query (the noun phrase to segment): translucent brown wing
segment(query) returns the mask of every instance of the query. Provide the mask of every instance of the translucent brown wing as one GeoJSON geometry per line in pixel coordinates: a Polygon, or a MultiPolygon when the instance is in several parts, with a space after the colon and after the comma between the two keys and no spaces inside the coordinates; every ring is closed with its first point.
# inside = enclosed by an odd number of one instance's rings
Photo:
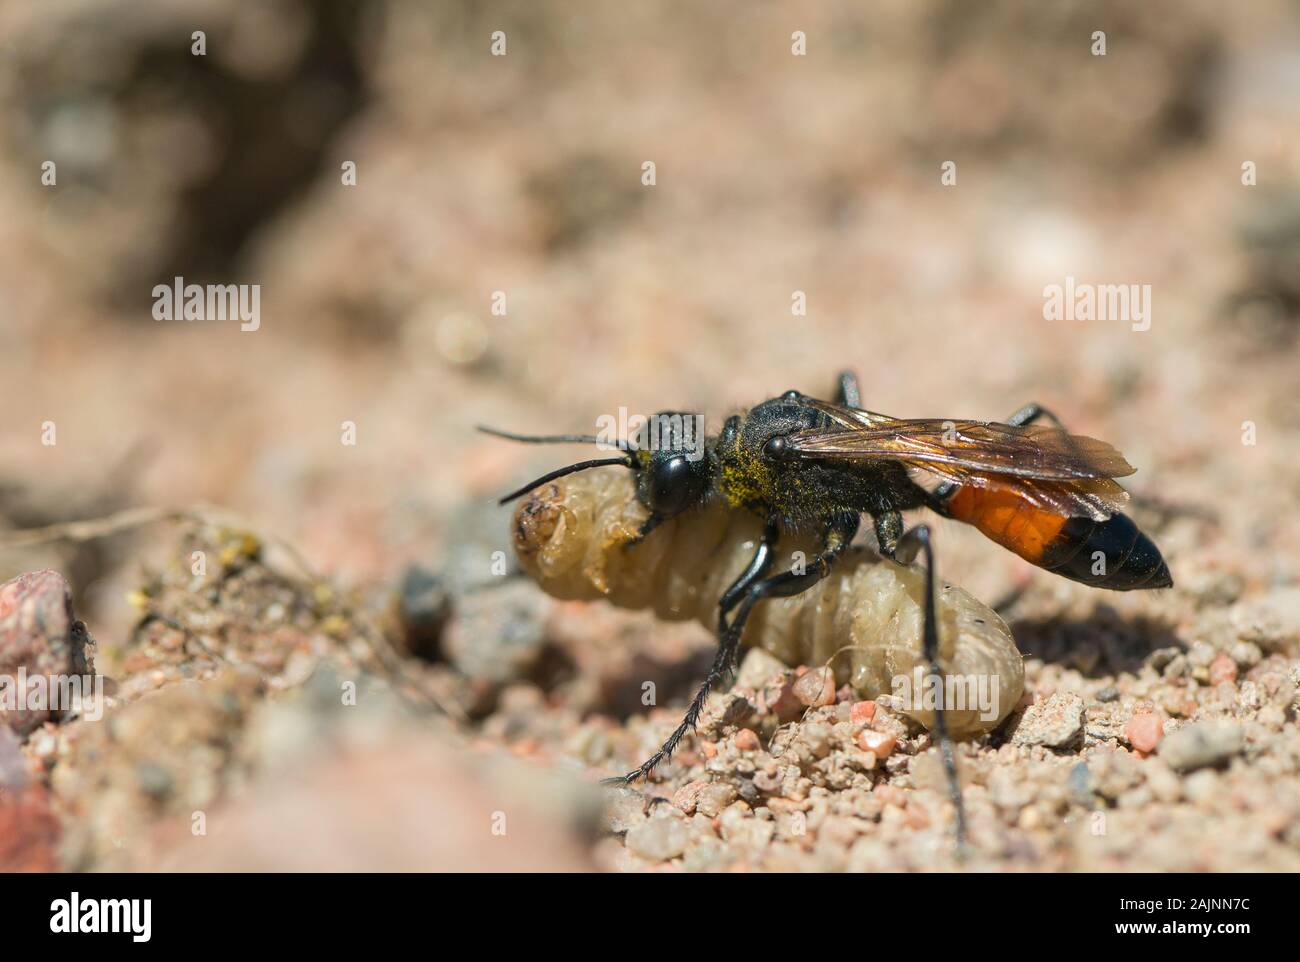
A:
{"type": "Polygon", "coordinates": [[[805,397],[802,402],[823,411],[833,422],[830,426],[798,432],[787,440],[789,448],[800,457],[896,461],[956,484],[1013,490],[1038,506],[1066,516],[1085,515],[1102,520],[1121,507],[1129,496],[1112,478],[1130,475],[1136,470],[1109,444],[1089,437],[1070,434],[1054,426],[1034,425],[1019,427],[993,422],[948,419],[900,419],[805,397]]]}

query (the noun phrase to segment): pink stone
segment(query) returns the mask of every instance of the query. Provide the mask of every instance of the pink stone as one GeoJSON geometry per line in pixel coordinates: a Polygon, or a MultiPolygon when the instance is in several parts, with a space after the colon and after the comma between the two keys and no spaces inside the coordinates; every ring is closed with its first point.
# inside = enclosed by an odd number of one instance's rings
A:
{"type": "Polygon", "coordinates": [[[1235,682],[1238,676],[1238,668],[1233,659],[1225,652],[1221,652],[1214,658],[1209,667],[1209,674],[1211,683],[1216,686],[1225,682],[1235,682]]]}
{"type": "Polygon", "coordinates": [[[858,734],[858,744],[863,750],[873,753],[878,759],[883,760],[889,757],[895,749],[897,742],[896,736],[867,729],[858,734]]]}
{"type": "Polygon", "coordinates": [[[861,724],[870,725],[874,718],[876,713],[876,702],[872,700],[855,702],[852,706],[850,715],[852,722],[861,724]]]}
{"type": "Polygon", "coordinates": [[[1147,753],[1153,752],[1163,736],[1163,713],[1149,711],[1136,714],[1132,716],[1126,726],[1125,733],[1128,740],[1135,750],[1147,753]]]}

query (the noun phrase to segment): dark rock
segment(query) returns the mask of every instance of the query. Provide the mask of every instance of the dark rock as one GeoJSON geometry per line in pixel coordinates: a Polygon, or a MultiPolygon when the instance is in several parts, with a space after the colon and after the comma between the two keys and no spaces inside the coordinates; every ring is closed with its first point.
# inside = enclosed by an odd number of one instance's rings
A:
{"type": "Polygon", "coordinates": [[[64,715],[67,706],[24,708],[15,707],[27,701],[17,689],[20,673],[30,682],[36,676],[45,677],[48,685],[57,686],[66,677],[94,675],[93,654],[86,649],[94,645],[84,625],[73,616],[71,589],[63,576],[51,569],[21,575],[0,586],[0,722],[23,736],[49,720],[56,720],[64,715]]]}

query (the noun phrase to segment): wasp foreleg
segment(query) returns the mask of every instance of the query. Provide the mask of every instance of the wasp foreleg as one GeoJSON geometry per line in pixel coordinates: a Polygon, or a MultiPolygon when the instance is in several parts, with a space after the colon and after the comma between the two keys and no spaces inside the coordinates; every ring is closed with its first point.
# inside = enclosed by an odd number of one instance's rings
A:
{"type": "Polygon", "coordinates": [[[719,604],[717,633],[720,639],[727,629],[727,616],[744,595],[746,591],[767,573],[771,565],[774,549],[779,537],[779,526],[775,518],[769,518],[765,526],[763,535],[752,559],[745,570],[722,595],[719,604]]]}
{"type": "Polygon", "coordinates": [[[658,515],[651,514],[641,525],[635,535],[623,543],[623,549],[629,549],[640,544],[647,536],[661,524],[664,519],[658,515]]]}
{"type": "MultiPolygon", "coordinates": [[[[860,521],[856,514],[842,514],[830,521],[822,550],[804,566],[753,582],[745,588],[735,616],[721,631],[717,653],[706,678],[691,703],[682,722],[658,751],[640,766],[626,775],[603,780],[606,785],[628,784],[649,774],[655,766],[672,754],[681,738],[695,728],[709,693],[732,669],[749,613],[757,602],[769,597],[786,597],[799,594],[827,576],[833,562],[850,544],[860,521]]],[[[765,537],[756,558],[736,584],[748,579],[757,562],[760,568],[770,564],[770,556],[760,560],[758,555],[766,544],[768,556],[772,548],[765,537]]],[[[769,530],[774,530],[775,525],[769,524],[769,530]]]]}

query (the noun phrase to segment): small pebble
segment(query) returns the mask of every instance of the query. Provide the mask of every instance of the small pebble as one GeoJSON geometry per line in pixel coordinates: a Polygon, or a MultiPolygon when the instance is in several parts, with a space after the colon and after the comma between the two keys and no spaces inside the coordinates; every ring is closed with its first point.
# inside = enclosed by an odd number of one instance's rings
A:
{"type": "Polygon", "coordinates": [[[1237,664],[1230,655],[1225,652],[1220,652],[1212,661],[1209,666],[1209,678],[1212,685],[1218,685],[1226,682],[1231,683],[1236,681],[1238,674],[1237,664]]]}
{"type": "Polygon", "coordinates": [[[918,807],[910,807],[905,810],[904,824],[910,829],[917,831],[922,831],[930,826],[930,819],[922,809],[918,807]]]}
{"type": "Polygon", "coordinates": [[[162,766],[149,762],[141,762],[136,765],[136,772],[137,782],[141,791],[155,799],[164,799],[171,793],[174,787],[174,780],[168,771],[162,766]]]}
{"type": "Polygon", "coordinates": [[[1094,785],[1091,773],[1086,763],[1080,762],[1071,768],[1067,781],[1067,787],[1072,798],[1078,803],[1087,807],[1091,807],[1094,800],[1094,785]]]}
{"type": "Polygon", "coordinates": [[[755,773],[752,781],[754,786],[764,793],[773,794],[779,791],[784,781],[784,774],[780,771],[771,772],[762,770],[755,773]]]}
{"type": "Polygon", "coordinates": [[[870,725],[874,718],[876,713],[876,701],[859,701],[852,704],[850,718],[854,723],[870,725]]]}
{"type": "Polygon", "coordinates": [[[612,793],[606,807],[606,817],[610,832],[616,833],[625,832],[646,819],[647,798],[638,791],[625,789],[612,793]]]}
{"type": "Polygon", "coordinates": [[[1234,661],[1240,668],[1248,669],[1260,663],[1263,656],[1259,646],[1251,642],[1237,642],[1230,650],[1230,654],[1234,661]]]}
{"type": "Polygon", "coordinates": [[[755,690],[759,690],[787,670],[786,665],[761,648],[751,648],[746,654],[737,673],[736,681],[737,687],[755,690]]]}
{"type": "Polygon", "coordinates": [[[630,829],[626,836],[626,847],[640,857],[655,862],[668,860],[679,856],[684,852],[690,837],[690,832],[684,821],[679,818],[651,818],[630,829]]]}
{"type": "Polygon", "coordinates": [[[757,750],[761,747],[761,743],[756,733],[750,729],[746,728],[738,731],[734,737],[733,742],[736,748],[741,751],[750,751],[757,750]]]}
{"type": "Polygon", "coordinates": [[[1213,769],[1204,769],[1193,773],[1186,778],[1183,783],[1184,792],[1188,800],[1194,804],[1201,805],[1211,805],[1219,792],[1219,776],[1213,769]]]}
{"type": "Polygon", "coordinates": [[[1155,672],[1161,672],[1177,657],[1181,655],[1181,650],[1175,646],[1170,646],[1152,651],[1147,657],[1146,662],[1155,672]]]}
{"type": "Polygon", "coordinates": [[[725,782],[715,782],[707,785],[699,795],[696,807],[696,812],[711,819],[718,816],[720,812],[736,800],[738,793],[732,784],[725,782]]]}
{"type": "Polygon", "coordinates": [[[689,815],[695,812],[703,791],[707,788],[710,783],[702,779],[697,779],[687,783],[679,788],[673,795],[673,805],[684,813],[689,815]]]}
{"type": "MultiPolygon", "coordinates": [[[[42,570],[21,575],[0,585],[0,676],[8,676],[10,689],[17,689],[16,678],[23,672],[28,676],[93,675],[93,644],[83,623],[76,620],[73,613],[71,588],[62,575],[52,570],[42,570]]],[[[64,712],[46,707],[19,707],[15,701],[14,708],[0,711],[0,723],[22,736],[34,731],[47,721],[58,721],[64,712]]]]}
{"type": "Polygon", "coordinates": [[[1240,639],[1257,645],[1261,650],[1283,651],[1300,639],[1300,588],[1291,587],[1275,591],[1263,599],[1235,605],[1231,612],[1230,617],[1240,639]]]}
{"type": "Polygon", "coordinates": [[[778,720],[783,723],[795,720],[804,713],[806,706],[794,695],[793,686],[788,680],[782,680],[767,685],[760,694],[760,707],[776,716],[778,720]]]}
{"type": "Polygon", "coordinates": [[[1281,731],[1286,722],[1286,712],[1278,705],[1266,705],[1259,710],[1257,719],[1261,725],[1274,732],[1281,731]]]}
{"type": "Polygon", "coordinates": [[[429,661],[438,661],[442,656],[442,635],[452,611],[451,593],[441,579],[426,567],[416,564],[408,567],[403,576],[397,594],[397,618],[401,634],[401,641],[407,653],[429,661]]]}
{"type": "Polygon", "coordinates": [[[1164,714],[1159,712],[1148,711],[1134,714],[1129,720],[1125,728],[1125,736],[1135,750],[1147,753],[1154,751],[1163,736],[1164,714]]]}
{"type": "Polygon", "coordinates": [[[897,739],[894,735],[867,729],[858,734],[858,744],[863,750],[871,753],[881,760],[888,758],[894,750],[897,744],[897,739]]]}
{"type": "Polygon", "coordinates": [[[1116,701],[1120,696],[1119,690],[1113,686],[1107,686],[1099,691],[1095,696],[1098,702],[1107,703],[1116,701]]]}
{"type": "Polygon", "coordinates": [[[815,758],[824,758],[830,753],[830,739],[831,731],[830,726],[823,723],[814,722],[803,725],[800,731],[799,735],[815,758]]]}
{"type": "Polygon", "coordinates": [[[1239,725],[1227,722],[1202,722],[1187,726],[1169,735],[1160,747],[1160,757],[1173,769],[1180,772],[1189,772],[1223,763],[1241,751],[1243,746],[1243,734],[1239,725]]]}
{"type": "Polygon", "coordinates": [[[731,693],[727,693],[721,696],[711,710],[717,725],[741,727],[748,725],[755,713],[755,706],[745,698],[731,693]]]}
{"type": "Polygon", "coordinates": [[[1012,744],[1027,746],[1040,745],[1051,747],[1065,747],[1077,739],[1083,731],[1085,708],[1082,698],[1073,692],[1058,691],[1043,701],[1030,706],[1023,716],[1012,737],[1012,744]]]}
{"type": "Polygon", "coordinates": [[[793,683],[794,696],[804,705],[811,707],[820,707],[834,704],[836,695],[833,670],[828,667],[809,669],[793,683]]]}
{"type": "Polygon", "coordinates": [[[874,791],[875,796],[883,803],[888,806],[906,807],[907,801],[907,794],[896,786],[886,783],[880,783],[875,786],[874,791]]]}
{"type": "Polygon", "coordinates": [[[1182,783],[1178,776],[1166,765],[1153,761],[1148,768],[1148,786],[1155,797],[1162,802],[1169,804],[1177,803],[1182,797],[1182,783]]]}

